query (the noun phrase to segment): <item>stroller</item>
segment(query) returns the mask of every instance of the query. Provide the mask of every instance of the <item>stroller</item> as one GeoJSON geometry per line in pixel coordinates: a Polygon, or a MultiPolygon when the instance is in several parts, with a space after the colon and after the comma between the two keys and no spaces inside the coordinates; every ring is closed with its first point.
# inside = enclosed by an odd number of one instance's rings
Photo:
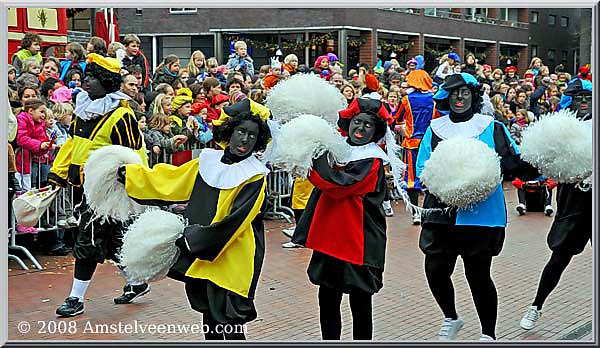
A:
{"type": "Polygon", "coordinates": [[[545,177],[540,177],[535,180],[525,182],[518,178],[514,179],[512,183],[515,188],[517,188],[517,192],[519,203],[516,208],[519,215],[525,215],[526,211],[535,212],[544,212],[546,216],[551,216],[554,211],[551,204],[552,198],[552,189],[557,186],[557,183],[545,177]]]}

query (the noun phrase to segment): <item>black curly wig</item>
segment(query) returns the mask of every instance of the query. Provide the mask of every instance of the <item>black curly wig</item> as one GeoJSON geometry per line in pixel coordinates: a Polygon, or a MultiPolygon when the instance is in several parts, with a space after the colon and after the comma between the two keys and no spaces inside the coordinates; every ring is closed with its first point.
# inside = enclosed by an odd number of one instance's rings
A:
{"type": "Polygon", "coordinates": [[[97,78],[108,94],[118,91],[121,87],[122,79],[120,74],[111,72],[94,63],[89,63],[86,67],[85,75],[90,75],[97,78]]]}
{"type": "MultiPolygon", "coordinates": [[[[445,81],[443,85],[445,90],[448,91],[449,95],[450,95],[452,91],[459,88],[463,86],[467,86],[473,95],[473,99],[471,107],[472,114],[480,113],[482,108],[483,102],[483,97],[484,91],[483,86],[480,82],[478,85],[467,84],[461,76],[460,74],[456,74],[448,76],[445,81]]],[[[436,109],[450,112],[449,97],[442,100],[436,100],[436,109]]]]}
{"type": "Polygon", "coordinates": [[[252,152],[262,151],[266,148],[268,141],[271,136],[270,131],[267,124],[260,119],[261,118],[248,111],[241,113],[235,117],[219,126],[213,126],[213,134],[216,142],[223,142],[221,141],[229,142],[235,128],[244,121],[249,120],[253,121],[258,124],[259,134],[256,144],[252,152]]]}

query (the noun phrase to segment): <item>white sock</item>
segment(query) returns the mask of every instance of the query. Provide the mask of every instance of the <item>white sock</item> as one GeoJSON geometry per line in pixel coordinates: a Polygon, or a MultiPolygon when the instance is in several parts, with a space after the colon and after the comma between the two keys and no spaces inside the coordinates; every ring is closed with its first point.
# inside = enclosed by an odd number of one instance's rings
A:
{"type": "Polygon", "coordinates": [[[70,295],[70,297],[78,297],[81,302],[84,302],[84,299],[85,293],[91,281],[92,280],[85,281],[79,280],[75,278],[73,278],[73,282],[72,289],[70,295]]]}
{"type": "Polygon", "coordinates": [[[130,281],[132,282],[128,282],[128,285],[135,286],[144,284],[144,282],[134,282],[130,281]]]}

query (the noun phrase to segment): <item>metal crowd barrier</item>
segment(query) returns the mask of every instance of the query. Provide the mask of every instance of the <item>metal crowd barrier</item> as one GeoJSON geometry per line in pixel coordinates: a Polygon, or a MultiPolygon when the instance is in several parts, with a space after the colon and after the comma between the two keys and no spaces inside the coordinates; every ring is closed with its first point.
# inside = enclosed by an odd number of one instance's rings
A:
{"type": "Polygon", "coordinates": [[[271,203],[270,209],[265,212],[265,217],[277,218],[278,217],[285,219],[288,223],[292,223],[291,217],[294,215],[293,211],[290,207],[283,205],[283,200],[287,198],[291,198],[293,183],[293,178],[289,173],[281,169],[273,168],[267,176],[267,201],[271,203]]]}
{"type": "MultiPolygon", "coordinates": [[[[74,206],[73,201],[73,187],[69,186],[60,190],[60,191],[50,206],[42,216],[35,227],[37,234],[46,232],[51,232],[68,227],[75,227],[75,225],[68,225],[64,227],[58,226],[59,216],[60,211],[64,214],[64,221],[73,215],[74,206]]],[[[19,250],[24,253],[37,269],[44,269],[37,260],[27,248],[16,243],[16,235],[20,234],[17,229],[17,223],[13,212],[9,218],[9,241],[8,248],[12,250],[19,250]]],[[[31,189],[39,188],[45,184],[42,180],[42,174],[43,170],[41,161],[34,161],[33,155],[30,159],[30,180],[28,183],[22,175],[19,181],[24,193],[28,188],[31,189]],[[31,183],[31,177],[33,168],[33,164],[37,164],[37,180],[31,183]],[[31,187],[27,187],[29,183],[31,187]]],[[[24,153],[22,148],[18,148],[16,156],[21,156],[21,168],[17,168],[17,172],[24,173],[24,153]]],[[[16,261],[25,270],[29,269],[19,257],[10,253],[7,257],[16,261]]]]}

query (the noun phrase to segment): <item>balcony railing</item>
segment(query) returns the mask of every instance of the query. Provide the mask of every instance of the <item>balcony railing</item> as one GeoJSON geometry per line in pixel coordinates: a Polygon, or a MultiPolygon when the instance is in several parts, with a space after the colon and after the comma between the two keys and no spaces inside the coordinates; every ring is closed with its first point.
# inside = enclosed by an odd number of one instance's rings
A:
{"type": "Polygon", "coordinates": [[[384,8],[384,10],[396,12],[411,14],[420,15],[422,10],[423,9],[417,8],[384,8]]]}
{"type": "Polygon", "coordinates": [[[504,20],[496,18],[488,18],[487,16],[479,14],[468,14],[433,8],[426,8],[422,9],[416,8],[383,8],[383,10],[417,15],[424,14],[425,16],[432,17],[460,20],[479,23],[483,24],[496,25],[525,29],[529,28],[529,23],[510,20],[504,20]]]}

